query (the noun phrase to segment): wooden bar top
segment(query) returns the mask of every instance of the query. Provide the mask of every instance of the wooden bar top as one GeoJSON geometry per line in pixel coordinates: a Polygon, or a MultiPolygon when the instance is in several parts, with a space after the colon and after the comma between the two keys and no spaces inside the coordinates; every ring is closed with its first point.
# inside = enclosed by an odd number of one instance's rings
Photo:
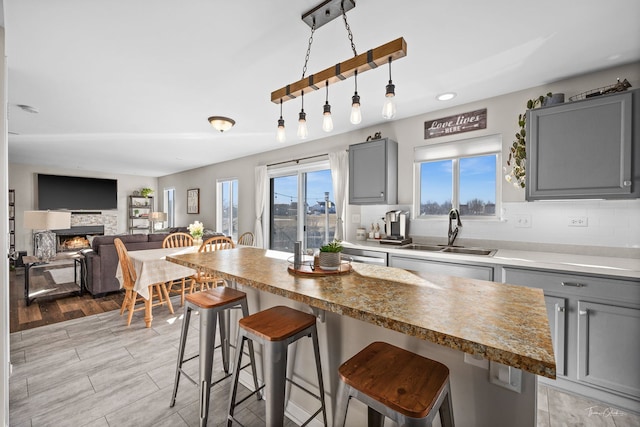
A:
{"type": "Polygon", "coordinates": [[[289,274],[287,258],[292,254],[248,247],[220,251],[167,256],[167,260],[193,268],[203,268],[225,279],[304,303],[317,308],[357,319],[494,361],[546,377],[555,378],[556,368],[546,309],[542,290],[478,280],[408,271],[396,268],[356,263],[352,264],[353,270],[350,274],[318,277],[307,277],[289,274]]]}

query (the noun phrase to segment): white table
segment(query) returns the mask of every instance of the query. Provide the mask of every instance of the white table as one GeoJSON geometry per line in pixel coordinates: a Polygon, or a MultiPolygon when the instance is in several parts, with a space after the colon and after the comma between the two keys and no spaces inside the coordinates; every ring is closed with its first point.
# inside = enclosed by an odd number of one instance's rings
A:
{"type": "MultiPolygon", "coordinates": [[[[133,264],[137,277],[134,286],[134,290],[145,299],[145,322],[149,328],[152,320],[151,307],[151,297],[149,293],[149,286],[159,283],[164,283],[183,278],[192,276],[196,274],[196,270],[166,260],[166,256],[193,253],[198,251],[198,246],[190,246],[190,247],[154,249],[134,251],[128,251],[129,256],[133,264]]],[[[123,278],[120,263],[117,264],[116,277],[119,281],[122,289],[123,283],[123,278]]]]}
{"type": "MultiPolygon", "coordinates": [[[[166,260],[166,256],[171,256],[197,252],[198,246],[188,246],[190,247],[151,249],[147,250],[129,251],[129,256],[132,261],[137,277],[134,287],[137,293],[147,300],[150,298],[148,288],[152,284],[168,282],[197,274],[195,270],[166,260]]],[[[123,280],[120,264],[117,266],[116,277],[120,282],[122,287],[123,280]]]]}

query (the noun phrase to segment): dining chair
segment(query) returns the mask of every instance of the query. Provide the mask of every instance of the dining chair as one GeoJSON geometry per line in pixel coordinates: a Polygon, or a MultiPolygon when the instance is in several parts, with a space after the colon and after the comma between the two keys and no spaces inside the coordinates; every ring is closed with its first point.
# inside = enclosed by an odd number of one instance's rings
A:
{"type": "Polygon", "coordinates": [[[254,242],[254,234],[251,232],[246,232],[239,236],[237,244],[240,245],[249,246],[253,246],[254,242]]]}
{"type": "MultiPolygon", "coordinates": [[[[134,287],[137,277],[137,275],[124,243],[117,237],[114,242],[121,268],[123,279],[123,286],[125,290],[125,297],[120,310],[120,316],[124,313],[125,309],[129,310],[127,322],[127,326],[131,326],[130,325],[134,311],[146,310],[147,304],[144,298],[138,295],[134,287]],[[141,307],[135,309],[135,304],[141,300],[146,303],[141,307]]],[[[154,306],[163,305],[167,304],[170,313],[174,313],[173,309],[165,283],[161,282],[155,284],[149,285],[149,312],[145,314],[145,321],[147,321],[147,317],[151,318],[151,311],[154,306]],[[158,302],[153,303],[154,290],[158,298],[158,302]]],[[[150,319],[146,326],[150,328],[150,319]]]]}
{"type": "MultiPolygon", "coordinates": [[[[193,245],[193,238],[190,234],[183,232],[178,232],[167,235],[163,241],[162,246],[164,248],[169,248],[188,247],[193,245]]],[[[177,279],[167,283],[167,289],[170,294],[180,294],[181,297],[180,302],[180,306],[184,305],[187,278],[190,279],[192,283],[191,290],[193,287],[193,282],[196,278],[192,276],[190,277],[184,277],[180,279],[177,279]]]]}
{"type": "MultiPolygon", "coordinates": [[[[235,248],[235,244],[231,238],[224,236],[214,236],[204,241],[200,247],[198,252],[211,252],[215,251],[235,248]]],[[[200,286],[200,290],[206,290],[212,287],[216,287],[219,283],[223,282],[223,279],[215,276],[203,270],[199,269],[195,277],[195,281],[192,282],[191,291],[193,291],[195,287],[200,286]]]]}

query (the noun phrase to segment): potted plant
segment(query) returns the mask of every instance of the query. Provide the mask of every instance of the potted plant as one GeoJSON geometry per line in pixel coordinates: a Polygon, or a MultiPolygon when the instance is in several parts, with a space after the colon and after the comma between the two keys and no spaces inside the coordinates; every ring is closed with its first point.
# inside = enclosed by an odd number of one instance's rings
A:
{"type": "MultiPolygon", "coordinates": [[[[512,145],[506,165],[512,168],[505,176],[506,181],[513,184],[515,188],[525,188],[526,170],[525,171],[526,156],[526,112],[518,116],[518,123],[520,130],[515,135],[516,138],[512,145]]],[[[546,99],[553,99],[553,95],[550,91],[546,96],[541,95],[538,98],[527,100],[527,109],[532,109],[544,104],[546,99]]],[[[506,166],[504,171],[507,172],[506,166]]]]}
{"type": "Polygon", "coordinates": [[[141,194],[142,196],[146,198],[147,198],[151,195],[152,195],[154,191],[150,188],[147,187],[143,188],[142,187],[141,194]]]}
{"type": "Polygon", "coordinates": [[[325,245],[320,247],[319,260],[319,267],[324,270],[337,270],[340,266],[341,258],[340,254],[343,249],[340,240],[334,240],[325,245]]]}

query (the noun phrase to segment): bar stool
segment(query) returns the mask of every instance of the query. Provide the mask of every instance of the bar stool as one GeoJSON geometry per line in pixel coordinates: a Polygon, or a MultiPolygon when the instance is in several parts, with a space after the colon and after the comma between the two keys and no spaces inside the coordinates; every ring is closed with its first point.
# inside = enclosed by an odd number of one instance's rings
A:
{"type": "MultiPolygon", "coordinates": [[[[233,308],[241,308],[243,316],[248,316],[247,298],[245,293],[229,287],[218,287],[212,289],[187,295],[184,316],[181,333],[173,392],[170,407],[174,406],[181,375],[185,375],[188,380],[199,386],[200,394],[199,406],[200,426],[206,426],[207,422],[210,397],[210,387],[229,377],[229,342],[226,331],[224,311],[233,308]],[[198,311],[200,319],[199,334],[199,354],[185,359],[184,354],[192,309],[198,311]],[[216,326],[218,318],[220,323],[221,346],[225,376],[215,382],[211,382],[215,343],[216,326]],[[184,363],[192,360],[199,356],[199,381],[197,382],[182,369],[184,363]]],[[[252,342],[249,346],[250,365],[253,371],[254,386],[258,387],[252,342]]]]}
{"type": "MultiPolygon", "coordinates": [[[[324,399],[324,391],[316,324],[316,319],[313,315],[283,306],[276,306],[239,320],[238,336],[234,377],[229,405],[227,426],[232,426],[234,419],[234,409],[241,403],[248,398],[251,394],[241,401],[236,403],[236,395],[238,386],[239,368],[242,358],[242,350],[245,340],[262,344],[265,360],[264,387],[266,396],[266,426],[282,426],[284,422],[285,392],[285,385],[287,381],[319,400],[322,406],[302,425],[305,425],[318,414],[322,411],[324,424],[327,425],[326,410],[324,399]],[[290,344],[305,336],[310,336],[313,343],[319,388],[319,396],[302,387],[286,377],[287,357],[287,349],[290,344]]],[[[258,393],[262,387],[252,393],[258,393]]]]}
{"type": "Polygon", "coordinates": [[[431,426],[437,411],[440,415],[442,427],[454,427],[453,414],[450,396],[449,371],[445,365],[383,342],[374,342],[339,367],[340,382],[334,427],[343,427],[346,420],[349,400],[353,397],[368,405],[368,426],[383,426],[385,416],[393,420],[400,426],[431,426]]]}

